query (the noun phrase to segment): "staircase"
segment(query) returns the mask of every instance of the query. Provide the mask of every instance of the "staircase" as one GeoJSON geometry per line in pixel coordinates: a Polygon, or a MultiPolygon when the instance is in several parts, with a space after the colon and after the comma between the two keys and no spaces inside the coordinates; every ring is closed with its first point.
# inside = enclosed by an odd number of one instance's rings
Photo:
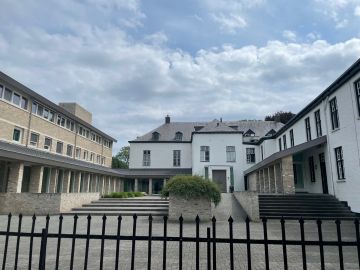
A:
{"type": "Polygon", "coordinates": [[[305,219],[336,219],[334,218],[344,219],[355,218],[356,216],[345,203],[341,202],[331,195],[323,194],[303,194],[281,195],[261,194],[259,197],[259,204],[260,218],[266,217],[267,218],[298,218],[302,217],[305,219]]]}
{"type": "Polygon", "coordinates": [[[139,216],[149,216],[147,215],[159,216],[168,215],[168,200],[162,198],[158,196],[146,196],[144,197],[130,198],[122,199],[106,198],[102,198],[97,201],[94,201],[89,204],[86,204],[79,208],[74,208],[71,212],[67,213],[73,215],[75,214],[80,215],[114,215],[131,216],[135,214],[139,216]]]}

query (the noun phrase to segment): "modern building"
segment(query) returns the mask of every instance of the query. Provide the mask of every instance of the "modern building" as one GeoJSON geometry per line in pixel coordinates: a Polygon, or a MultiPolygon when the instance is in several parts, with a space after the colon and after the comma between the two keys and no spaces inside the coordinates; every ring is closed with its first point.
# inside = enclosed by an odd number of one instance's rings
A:
{"type": "Polygon", "coordinates": [[[25,213],[38,212],[53,212],[66,211],[83,203],[98,197],[100,193],[122,190],[121,181],[119,172],[111,169],[112,155],[112,145],[116,140],[92,125],[92,114],[75,103],[61,103],[57,105],[6,75],[0,72],[0,212],[21,212],[25,213]]]}
{"type": "Polygon", "coordinates": [[[311,193],[318,194],[331,194],[341,201],[347,202],[354,212],[360,212],[360,144],[360,58],[334,82],[285,125],[276,122],[256,121],[230,121],[214,120],[210,122],[188,123],[171,122],[167,116],[164,124],[144,135],[130,142],[130,169],[149,171],[165,169],[169,170],[182,169],[195,174],[200,174],[218,183],[223,192],[248,190],[253,192],[275,194],[311,193]]]}

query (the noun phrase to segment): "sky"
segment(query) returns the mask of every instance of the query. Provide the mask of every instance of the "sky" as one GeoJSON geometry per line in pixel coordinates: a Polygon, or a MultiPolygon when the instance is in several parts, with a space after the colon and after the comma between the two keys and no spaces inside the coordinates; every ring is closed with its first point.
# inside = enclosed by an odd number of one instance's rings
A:
{"type": "Polygon", "coordinates": [[[93,125],[119,140],[114,146],[114,153],[131,140],[163,124],[165,115],[169,114],[172,121],[210,121],[216,118],[226,120],[260,119],[279,110],[297,112],[333,82],[340,74],[360,57],[360,0],[180,0],[27,0],[20,1],[0,0],[0,70],[54,102],[76,102],[93,113],[93,125]]]}

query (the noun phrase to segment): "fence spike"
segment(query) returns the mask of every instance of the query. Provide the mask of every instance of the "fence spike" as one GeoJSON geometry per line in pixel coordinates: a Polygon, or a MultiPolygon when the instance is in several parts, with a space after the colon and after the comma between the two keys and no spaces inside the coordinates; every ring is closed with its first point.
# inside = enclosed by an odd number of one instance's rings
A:
{"type": "Polygon", "coordinates": [[[216,222],[216,217],[214,216],[213,215],[212,220],[213,223],[216,222]]]}
{"type": "Polygon", "coordinates": [[[234,220],[233,219],[231,215],[228,220],[229,223],[233,223],[234,220]]]}

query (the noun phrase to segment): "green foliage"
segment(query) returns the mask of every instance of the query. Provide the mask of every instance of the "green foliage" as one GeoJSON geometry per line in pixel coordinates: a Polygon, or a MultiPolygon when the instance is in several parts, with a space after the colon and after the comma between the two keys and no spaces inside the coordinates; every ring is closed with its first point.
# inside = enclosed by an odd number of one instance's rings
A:
{"type": "Polygon", "coordinates": [[[221,200],[221,194],[219,189],[217,185],[213,182],[208,180],[203,177],[195,175],[195,176],[178,175],[171,178],[163,189],[162,194],[163,197],[168,197],[170,193],[188,200],[191,199],[195,199],[206,198],[211,200],[217,206],[221,200]]]}
{"type": "Polygon", "coordinates": [[[140,192],[112,192],[114,193],[107,194],[102,197],[107,198],[127,198],[136,197],[140,197],[144,196],[144,193],[140,192]]]}
{"type": "Polygon", "coordinates": [[[277,112],[272,115],[268,115],[265,117],[265,121],[275,121],[280,122],[284,124],[286,124],[291,118],[295,116],[296,115],[289,111],[290,112],[288,112],[281,111],[277,112]]]}
{"type": "Polygon", "coordinates": [[[125,146],[120,149],[120,150],[112,159],[112,168],[120,168],[125,169],[129,168],[130,149],[130,147],[129,146],[125,146]]]}

